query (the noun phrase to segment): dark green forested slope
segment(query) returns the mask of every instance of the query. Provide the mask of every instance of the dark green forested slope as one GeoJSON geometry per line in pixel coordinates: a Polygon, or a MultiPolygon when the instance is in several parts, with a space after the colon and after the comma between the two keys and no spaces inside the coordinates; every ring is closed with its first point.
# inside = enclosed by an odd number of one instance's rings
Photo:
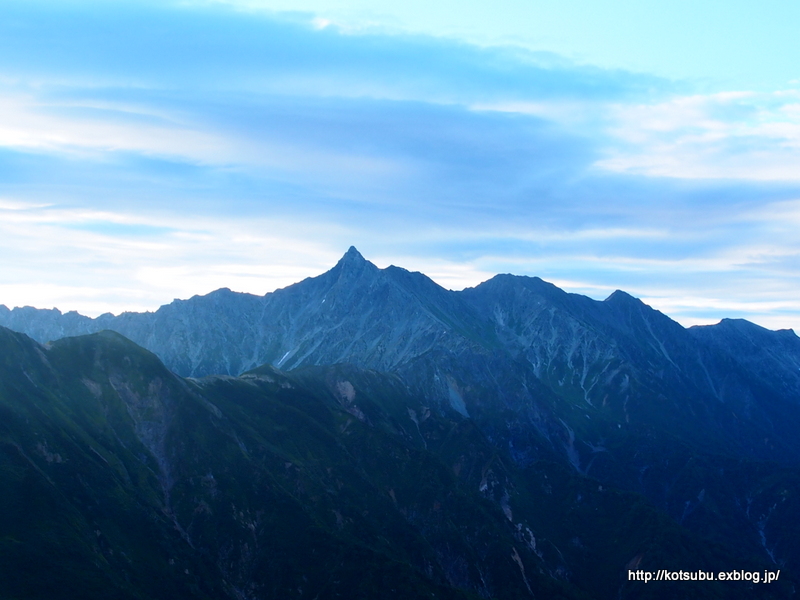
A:
{"type": "MultiPolygon", "coordinates": [[[[718,570],[774,568],[746,546],[681,526],[637,494],[609,488],[563,464],[544,458],[520,468],[472,423],[454,412],[443,414],[410,391],[398,377],[346,366],[310,367],[287,373],[265,366],[238,377],[179,378],[153,355],[111,331],[61,340],[45,348],[25,336],[0,328],[0,598],[240,599],[327,598],[706,598],[787,597],[793,585],[791,571],[777,584],[757,588],[741,583],[629,583],[627,567],[718,570]]],[[[728,468],[763,483],[765,498],[785,498],[772,512],[794,508],[796,472],[737,463],[728,468]]],[[[685,479],[713,477],[719,465],[706,456],[685,479]]],[[[724,521],[726,510],[705,505],[699,508],[724,521]]],[[[780,543],[796,544],[788,531],[780,543]]]]}

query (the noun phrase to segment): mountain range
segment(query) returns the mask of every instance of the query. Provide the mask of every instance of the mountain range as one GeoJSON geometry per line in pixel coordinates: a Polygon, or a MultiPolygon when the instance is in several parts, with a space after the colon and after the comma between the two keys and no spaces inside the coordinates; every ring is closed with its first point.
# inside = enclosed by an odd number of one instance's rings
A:
{"type": "MultiPolygon", "coordinates": [[[[75,534],[83,548],[42,579],[42,591],[21,587],[7,597],[52,597],[52,585],[84,572],[83,589],[111,587],[127,597],[300,597],[422,597],[685,597],[688,586],[630,584],[625,568],[782,569],[782,583],[756,588],[765,597],[789,597],[800,571],[800,497],[800,339],[791,330],[769,331],[741,319],[687,329],[621,290],[601,301],[565,292],[538,278],[501,275],[461,292],[447,291],[425,276],[396,267],[379,269],[351,248],[330,271],[261,297],[222,290],[165,305],[155,312],[88,317],[51,310],[0,307],[0,325],[33,338],[3,330],[4,489],[24,490],[6,501],[3,552],[12,570],[30,565],[35,555],[17,554],[15,543],[53,555],[75,534]],[[28,519],[43,539],[6,533],[28,519]],[[144,568],[144,564],[172,587],[146,587],[144,568]],[[108,554],[117,545],[166,562],[108,554]],[[195,577],[177,579],[170,561],[177,561],[195,577]],[[60,508],[29,511],[27,497],[60,508]],[[92,497],[105,498],[106,509],[91,508],[92,497]],[[285,524],[267,506],[288,510],[285,524]],[[379,593],[378,577],[396,586],[379,593]],[[297,546],[318,536],[320,546],[297,546]],[[130,530],[119,524],[131,510],[130,530]],[[277,532],[289,523],[299,533],[277,532]]],[[[703,597],[743,597],[755,590],[718,583],[703,586],[703,597]]]]}

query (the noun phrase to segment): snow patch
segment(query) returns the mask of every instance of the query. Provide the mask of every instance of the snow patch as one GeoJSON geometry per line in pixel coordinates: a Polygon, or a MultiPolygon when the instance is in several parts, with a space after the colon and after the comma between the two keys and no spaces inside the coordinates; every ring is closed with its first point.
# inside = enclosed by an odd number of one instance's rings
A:
{"type": "Polygon", "coordinates": [[[448,397],[450,405],[453,409],[464,417],[469,418],[469,415],[464,401],[456,386],[455,382],[448,377],[448,397]]]}

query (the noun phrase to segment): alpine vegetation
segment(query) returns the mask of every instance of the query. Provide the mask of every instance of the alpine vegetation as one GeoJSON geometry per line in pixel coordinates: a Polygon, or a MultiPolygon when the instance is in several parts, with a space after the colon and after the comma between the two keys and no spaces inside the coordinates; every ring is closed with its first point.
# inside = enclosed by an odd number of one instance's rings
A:
{"type": "Polygon", "coordinates": [[[379,269],[352,247],[330,271],[260,297],[222,290],[165,305],[155,312],[88,317],[51,310],[0,307],[0,596],[10,598],[195,598],[199,599],[358,598],[715,598],[788,598],[799,581],[800,439],[800,339],[790,330],[770,331],[740,319],[687,329],[622,290],[601,301],[568,293],[538,278],[501,275],[461,292],[447,291],[422,274],[395,267],[379,269]],[[752,575],[744,580],[705,576],[736,571],[752,575]],[[671,576],[673,572],[704,573],[703,579],[671,576]]]}

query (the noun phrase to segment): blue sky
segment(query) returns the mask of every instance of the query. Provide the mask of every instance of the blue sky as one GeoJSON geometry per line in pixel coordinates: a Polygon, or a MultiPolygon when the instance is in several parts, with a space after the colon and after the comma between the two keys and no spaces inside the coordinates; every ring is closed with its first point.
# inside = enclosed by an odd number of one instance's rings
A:
{"type": "Polygon", "coordinates": [[[0,303],[77,310],[85,314],[142,310],[221,287],[261,294],[327,270],[351,244],[381,267],[393,264],[424,272],[451,290],[474,285],[500,271],[539,276],[566,289],[601,299],[620,287],[687,325],[740,316],[771,328],[800,327],[800,46],[795,41],[800,5],[787,2],[585,2],[403,3],[403,7],[373,2],[230,2],[24,2],[0,6],[0,303]]]}

